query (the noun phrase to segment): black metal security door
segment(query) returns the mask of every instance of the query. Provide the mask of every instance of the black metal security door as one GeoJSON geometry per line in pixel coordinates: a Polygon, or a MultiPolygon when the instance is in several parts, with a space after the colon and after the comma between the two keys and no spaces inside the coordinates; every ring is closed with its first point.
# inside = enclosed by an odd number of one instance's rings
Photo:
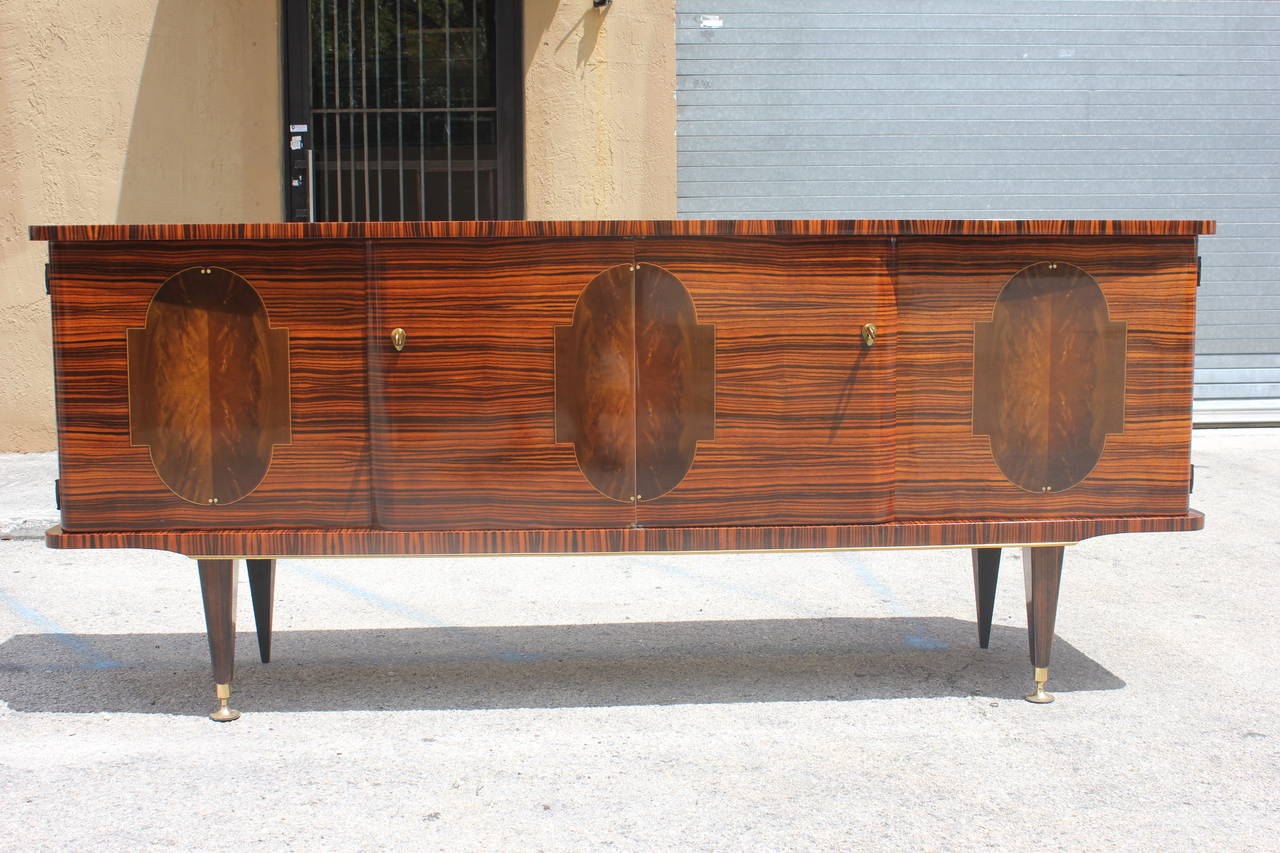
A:
{"type": "Polygon", "coordinates": [[[518,0],[285,0],[286,202],[291,220],[348,221],[479,219],[522,219],[522,99],[518,0]]]}

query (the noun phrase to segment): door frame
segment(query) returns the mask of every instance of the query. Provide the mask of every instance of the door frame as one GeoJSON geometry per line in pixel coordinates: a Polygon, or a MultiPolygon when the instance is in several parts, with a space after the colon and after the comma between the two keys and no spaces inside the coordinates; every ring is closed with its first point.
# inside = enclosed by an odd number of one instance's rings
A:
{"type": "MultiPolygon", "coordinates": [[[[285,221],[314,221],[313,177],[311,119],[311,68],[309,0],[280,0],[282,126],[281,148],[283,213],[285,221]]],[[[507,220],[522,220],[525,216],[525,174],[523,50],[523,3],[511,0],[495,0],[494,11],[495,44],[495,80],[497,139],[497,218],[507,220]]]]}

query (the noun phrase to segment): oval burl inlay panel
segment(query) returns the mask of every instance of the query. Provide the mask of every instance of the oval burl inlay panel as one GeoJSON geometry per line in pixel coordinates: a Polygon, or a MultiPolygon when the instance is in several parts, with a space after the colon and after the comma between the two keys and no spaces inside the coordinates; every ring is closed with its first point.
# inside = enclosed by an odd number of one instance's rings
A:
{"type": "Polygon", "coordinates": [[[251,493],[266,475],[275,445],[290,443],[288,330],[270,328],[265,305],[256,290],[236,273],[213,266],[183,269],[160,286],[148,308],[145,327],[127,329],[129,384],[130,440],[135,446],[148,446],[156,472],[166,486],[185,501],[208,506],[226,505],[251,493]]]}
{"type": "Polygon", "coordinates": [[[573,442],[577,463],[588,482],[606,497],[623,502],[645,502],[660,497],[679,485],[692,465],[698,440],[714,436],[714,326],[698,324],[692,297],[677,277],[657,266],[623,264],[600,273],[581,291],[571,325],[555,327],[556,369],[556,442],[573,442]]]}
{"type": "Polygon", "coordinates": [[[1031,492],[1057,492],[1072,487],[1088,476],[1102,455],[1107,434],[1123,432],[1126,346],[1126,322],[1109,320],[1106,298],[1096,281],[1081,268],[1063,262],[1042,262],[1021,270],[1004,285],[996,301],[991,321],[975,323],[974,352],[973,433],[990,437],[991,451],[1000,470],[1011,482],[1031,492]]]}

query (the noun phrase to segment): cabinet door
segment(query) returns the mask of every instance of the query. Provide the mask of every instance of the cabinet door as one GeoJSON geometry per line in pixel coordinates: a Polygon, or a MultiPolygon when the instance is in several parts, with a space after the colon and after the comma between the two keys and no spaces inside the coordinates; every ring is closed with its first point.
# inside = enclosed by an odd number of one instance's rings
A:
{"type": "Polygon", "coordinates": [[[881,521],[891,517],[893,487],[893,351],[895,336],[888,241],[839,238],[687,238],[638,241],[636,268],[661,270],[664,283],[637,293],[638,436],[639,462],[637,521],[643,526],[838,524],[881,521]],[[874,344],[863,341],[864,324],[877,327],[874,344]],[[710,386],[709,409],[704,411],[703,387],[710,386]]]}
{"type": "Polygon", "coordinates": [[[375,242],[372,323],[369,331],[375,498],[377,523],[388,528],[485,529],[628,527],[635,519],[630,483],[634,479],[633,328],[629,291],[633,253],[629,241],[607,239],[460,239],[375,242]],[[391,337],[395,329],[404,330],[400,350],[391,337]],[[558,365],[557,354],[573,358],[558,365]]]}
{"type": "Polygon", "coordinates": [[[50,248],[63,527],[69,530],[205,529],[259,527],[361,527],[370,524],[366,391],[364,384],[365,249],[360,243],[171,243],[56,243],[50,248]]]}
{"type": "Polygon", "coordinates": [[[1196,267],[1194,239],[1045,238],[911,238],[898,241],[899,296],[897,514],[901,519],[1054,517],[1184,513],[1187,507],[1196,267]]]}

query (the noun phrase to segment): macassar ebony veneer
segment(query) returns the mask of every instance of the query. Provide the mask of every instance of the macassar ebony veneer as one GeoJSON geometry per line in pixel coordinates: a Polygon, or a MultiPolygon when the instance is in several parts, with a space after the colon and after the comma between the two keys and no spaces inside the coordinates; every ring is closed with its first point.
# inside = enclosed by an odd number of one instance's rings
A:
{"type": "Polygon", "coordinates": [[[1025,546],[1029,648],[1037,688],[1027,699],[1044,703],[1064,546],[1101,534],[1200,529],[1204,518],[1187,503],[1198,234],[1212,233],[1214,223],[1194,221],[826,220],[774,221],[321,223],[32,227],[32,239],[49,240],[62,523],[46,535],[51,548],[163,548],[197,558],[219,707],[213,719],[230,720],[237,560],[246,560],[262,661],[269,660],[276,558],[317,555],[537,554],[944,547],[971,548],[980,647],[988,644],[1001,549],[1025,546]]]}

